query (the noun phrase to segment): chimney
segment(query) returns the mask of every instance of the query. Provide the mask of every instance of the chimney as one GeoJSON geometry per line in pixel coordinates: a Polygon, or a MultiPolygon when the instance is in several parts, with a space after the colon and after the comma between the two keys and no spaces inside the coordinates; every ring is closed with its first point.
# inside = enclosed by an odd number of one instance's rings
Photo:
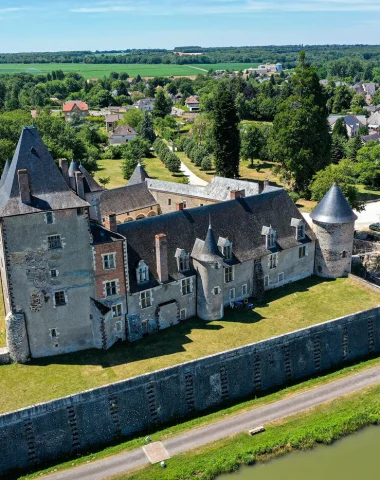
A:
{"type": "Polygon", "coordinates": [[[180,202],[176,204],[176,209],[177,211],[185,209],[184,208],[184,203],[182,202],[180,202]]]}
{"type": "Polygon", "coordinates": [[[245,196],[245,191],[244,189],[242,190],[232,190],[230,193],[230,199],[244,198],[245,196]]]}
{"type": "Polygon", "coordinates": [[[83,199],[85,199],[84,186],[83,174],[80,172],[75,172],[76,188],[76,192],[79,197],[83,199]]]}
{"type": "Polygon", "coordinates": [[[21,169],[17,171],[18,177],[20,196],[21,202],[25,204],[31,204],[30,184],[29,183],[28,173],[26,169],[21,169]]]}
{"type": "Polygon", "coordinates": [[[59,166],[61,170],[62,175],[64,178],[67,184],[70,186],[70,182],[68,170],[69,168],[67,159],[63,158],[62,158],[60,159],[59,160],[59,166]]]}
{"type": "Polygon", "coordinates": [[[169,277],[168,272],[168,266],[167,243],[167,236],[164,234],[159,234],[155,236],[156,254],[157,271],[160,283],[164,283],[164,282],[168,281],[169,277]]]}
{"type": "Polygon", "coordinates": [[[264,189],[269,186],[269,179],[265,179],[264,182],[263,187],[264,189]]]}
{"type": "Polygon", "coordinates": [[[106,213],[104,219],[104,227],[114,232],[117,232],[117,228],[116,215],[115,213],[106,213]]]}

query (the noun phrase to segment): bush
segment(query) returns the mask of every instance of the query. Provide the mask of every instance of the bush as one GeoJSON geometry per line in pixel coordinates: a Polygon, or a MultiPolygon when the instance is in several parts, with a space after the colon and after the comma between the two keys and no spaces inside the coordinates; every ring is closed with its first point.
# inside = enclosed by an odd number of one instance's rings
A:
{"type": "Polygon", "coordinates": [[[211,170],[212,168],[212,164],[211,157],[209,156],[207,156],[203,158],[201,165],[201,169],[206,171],[207,170],[211,170]]]}
{"type": "Polygon", "coordinates": [[[172,172],[179,172],[180,170],[181,162],[178,156],[173,153],[169,153],[166,157],[166,160],[165,164],[169,171],[172,172]]]}
{"type": "Polygon", "coordinates": [[[300,195],[298,193],[294,192],[287,192],[295,205],[300,198],[300,195]]]}

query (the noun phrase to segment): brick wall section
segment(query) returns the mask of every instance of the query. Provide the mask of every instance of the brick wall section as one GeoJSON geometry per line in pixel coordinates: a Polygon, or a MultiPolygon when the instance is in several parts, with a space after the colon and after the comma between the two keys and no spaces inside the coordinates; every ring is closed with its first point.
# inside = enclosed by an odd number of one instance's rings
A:
{"type": "Polygon", "coordinates": [[[194,411],[200,411],[223,403],[226,399],[235,400],[298,380],[380,352],[380,307],[371,309],[263,341],[157,371],[106,386],[6,414],[0,416],[0,474],[35,464],[77,455],[90,447],[109,444],[121,435],[130,435],[144,430],[155,429],[159,424],[184,418],[194,411]],[[33,456],[30,451],[30,432],[33,432],[33,456]],[[118,413],[117,423],[113,420],[115,409],[118,413]],[[75,430],[70,426],[75,418],[75,430]]]}
{"type": "Polygon", "coordinates": [[[118,279],[119,283],[119,290],[118,294],[119,296],[127,294],[126,293],[125,268],[124,261],[123,241],[116,241],[114,242],[94,245],[93,250],[94,254],[95,272],[95,280],[96,298],[100,299],[105,298],[104,288],[104,282],[118,279]],[[102,255],[109,253],[116,253],[116,268],[107,270],[103,269],[103,260],[102,255]]]}

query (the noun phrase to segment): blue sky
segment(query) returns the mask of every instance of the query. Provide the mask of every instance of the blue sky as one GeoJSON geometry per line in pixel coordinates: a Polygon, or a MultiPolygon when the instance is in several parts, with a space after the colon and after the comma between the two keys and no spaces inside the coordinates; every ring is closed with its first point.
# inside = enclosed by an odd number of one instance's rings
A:
{"type": "Polygon", "coordinates": [[[175,0],[0,0],[0,52],[115,49],[136,48],[171,48],[181,45],[224,46],[281,44],[380,43],[380,0],[175,0]]]}

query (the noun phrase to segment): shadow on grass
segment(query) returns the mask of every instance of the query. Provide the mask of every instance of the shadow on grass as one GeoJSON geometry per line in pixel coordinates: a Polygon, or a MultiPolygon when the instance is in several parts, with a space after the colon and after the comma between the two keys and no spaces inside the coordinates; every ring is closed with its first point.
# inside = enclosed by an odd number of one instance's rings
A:
{"type": "Polygon", "coordinates": [[[360,192],[358,196],[359,200],[364,201],[373,201],[380,200],[380,189],[378,190],[373,189],[373,190],[368,191],[364,190],[360,192]]]}

